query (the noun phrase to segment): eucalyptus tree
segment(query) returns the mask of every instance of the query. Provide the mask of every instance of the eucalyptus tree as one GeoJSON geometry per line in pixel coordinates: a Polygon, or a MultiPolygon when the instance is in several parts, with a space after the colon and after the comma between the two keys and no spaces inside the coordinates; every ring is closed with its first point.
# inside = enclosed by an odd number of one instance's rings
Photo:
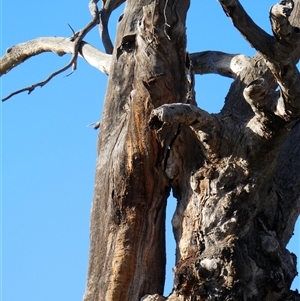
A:
{"type": "Polygon", "coordinates": [[[119,17],[116,40],[112,44],[107,26],[110,15],[124,0],[102,0],[102,8],[98,10],[98,1],[89,1],[92,21],[70,38],[40,38],[11,47],[1,59],[1,76],[30,57],[49,50],[60,55],[67,53],[73,54],[68,64],[42,81],[8,95],[4,100],[24,91],[32,92],[36,87],[46,85],[54,76],[72,67],[75,71],[78,56],[84,57],[88,63],[109,75],[103,116],[95,126],[99,132],[94,199],[91,216],[91,242],[87,284],[84,301],[153,300],[300,300],[299,293],[289,290],[296,273],[296,257],[286,249],[300,211],[300,76],[296,65],[300,57],[300,0],[283,0],[271,8],[269,17],[273,35],[268,34],[256,25],[237,0],[218,0],[221,6],[236,28],[258,52],[252,57],[215,51],[188,53],[186,49],[186,20],[190,0],[127,0],[123,14],[119,17]],[[224,106],[218,114],[210,114],[197,106],[194,88],[195,74],[213,73],[233,78],[224,106]],[[165,220],[166,202],[171,190],[179,203],[172,221],[176,244],[176,265],[174,269],[174,289],[168,297],[163,297],[165,270],[165,220]],[[103,53],[82,39],[97,25],[107,53],[103,53]]]}

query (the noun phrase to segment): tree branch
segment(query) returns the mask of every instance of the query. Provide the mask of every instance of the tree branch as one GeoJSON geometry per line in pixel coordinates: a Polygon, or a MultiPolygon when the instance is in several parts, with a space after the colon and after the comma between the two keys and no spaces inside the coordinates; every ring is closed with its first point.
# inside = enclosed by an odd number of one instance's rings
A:
{"type": "MultiPolygon", "coordinates": [[[[36,55],[46,52],[53,52],[60,56],[62,56],[67,53],[74,54],[74,43],[69,38],[61,37],[41,37],[27,42],[18,44],[12,47],[7,49],[6,54],[0,58],[1,69],[0,70],[0,76],[4,75],[28,59],[36,55]]],[[[203,51],[205,52],[191,53],[189,56],[193,66],[195,74],[208,74],[213,73],[228,77],[235,78],[246,65],[249,60],[248,56],[242,55],[229,54],[217,51],[203,51]]],[[[108,75],[111,61],[111,55],[102,52],[86,42],[82,41],[79,47],[79,51],[78,55],[84,58],[91,66],[108,75]]],[[[3,99],[3,102],[14,95],[25,91],[29,91],[28,87],[12,93],[3,99]]]]}
{"type": "MultiPolygon", "coordinates": [[[[67,53],[73,54],[74,50],[74,42],[71,41],[70,38],[60,37],[42,37],[27,42],[18,44],[10,48],[8,48],[6,54],[0,58],[1,69],[0,70],[0,76],[1,76],[7,73],[17,66],[33,56],[46,52],[53,52],[60,56],[62,56],[67,53]]],[[[83,41],[82,41],[79,48],[79,56],[83,57],[89,64],[104,73],[109,75],[109,70],[111,55],[106,54],[89,44],[83,41]]]]}
{"type": "MultiPolygon", "coordinates": [[[[273,6],[270,11],[270,18],[273,32],[277,41],[273,48],[274,56],[272,57],[266,57],[266,61],[267,65],[276,79],[281,89],[275,114],[288,121],[290,120],[290,118],[294,119],[300,116],[300,76],[298,68],[296,66],[294,53],[300,48],[300,29],[291,25],[288,19],[294,7],[294,2],[290,0],[285,0],[273,6]]],[[[297,62],[299,58],[295,58],[297,62]]]]}
{"type": "Polygon", "coordinates": [[[207,74],[212,73],[221,75],[226,77],[235,78],[239,73],[246,65],[249,62],[250,58],[244,55],[238,54],[229,54],[218,51],[205,51],[203,52],[193,53],[189,55],[195,74],[207,74]]]}
{"type": "Polygon", "coordinates": [[[113,50],[113,44],[112,44],[108,29],[108,23],[111,13],[123,3],[127,0],[103,0],[102,3],[102,8],[100,14],[100,22],[99,26],[100,36],[101,36],[103,45],[105,49],[107,54],[112,54],[113,50]]]}
{"type": "Polygon", "coordinates": [[[221,125],[217,116],[209,113],[193,105],[180,103],[174,103],[172,104],[165,104],[153,110],[150,117],[149,126],[151,129],[158,130],[162,127],[164,123],[171,125],[175,123],[182,124],[189,126],[193,129],[196,134],[198,139],[209,154],[216,154],[220,145],[220,137],[221,125]]]}
{"type": "Polygon", "coordinates": [[[257,50],[270,56],[272,55],[271,45],[274,41],[273,37],[267,33],[258,26],[254,22],[246,12],[238,0],[218,0],[226,14],[232,21],[234,25],[251,45],[257,50]]]}
{"type": "Polygon", "coordinates": [[[1,100],[4,101],[15,95],[26,91],[30,94],[38,86],[42,87],[49,82],[52,78],[61,73],[65,71],[72,66],[72,72],[76,71],[77,59],[81,43],[84,37],[95,25],[99,24],[99,12],[97,6],[98,0],[91,0],[89,3],[89,9],[92,15],[92,20],[81,30],[77,32],[73,35],[70,40],[73,44],[74,49],[72,53],[72,57],[68,64],[62,68],[55,72],[51,74],[43,81],[37,83],[28,87],[18,90],[12,93],[6,97],[1,100]]]}
{"type": "MultiPolygon", "coordinates": [[[[299,53],[300,41],[300,29],[291,25],[288,19],[294,7],[294,2],[290,0],[281,1],[280,3],[273,6],[270,11],[270,18],[273,32],[275,37],[270,36],[254,23],[244,10],[238,0],[219,0],[219,1],[227,15],[231,18],[235,26],[256,49],[264,56],[267,65],[281,88],[281,94],[276,93],[277,103],[274,107],[274,113],[286,121],[290,121],[300,116],[300,104],[299,100],[300,94],[300,76],[296,64],[299,58],[294,55],[299,53]]],[[[258,95],[256,92],[252,95],[258,95]]],[[[249,102],[249,94],[248,99],[249,102]]]]}

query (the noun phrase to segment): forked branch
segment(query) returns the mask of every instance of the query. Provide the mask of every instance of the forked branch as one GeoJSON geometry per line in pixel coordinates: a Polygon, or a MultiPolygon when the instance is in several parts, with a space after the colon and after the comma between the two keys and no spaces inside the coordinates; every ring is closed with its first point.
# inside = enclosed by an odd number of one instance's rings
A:
{"type": "Polygon", "coordinates": [[[231,18],[235,26],[244,36],[264,57],[267,65],[281,88],[281,93],[278,98],[278,103],[274,109],[274,113],[287,121],[289,121],[300,116],[300,104],[299,100],[300,94],[300,76],[296,64],[299,59],[295,54],[299,54],[300,40],[300,29],[291,25],[289,21],[289,17],[294,7],[294,2],[291,0],[284,0],[272,7],[270,11],[270,19],[274,37],[269,35],[256,25],[242,7],[238,0],[219,0],[219,1],[227,15],[231,18]]]}
{"type": "MultiPolygon", "coordinates": [[[[36,55],[46,52],[51,52],[55,53],[60,56],[62,56],[67,53],[72,54],[74,53],[74,44],[69,38],[61,37],[42,37],[19,44],[7,49],[6,53],[0,60],[1,68],[0,72],[0,76],[4,75],[16,67],[30,58],[36,55]]],[[[80,45],[78,55],[82,57],[92,66],[104,73],[109,75],[109,70],[111,55],[106,54],[89,44],[83,41],[82,41],[80,45]]]]}
{"type": "MultiPolygon", "coordinates": [[[[68,64],[62,68],[54,72],[48,76],[45,80],[32,85],[13,92],[1,100],[4,101],[15,95],[27,91],[29,95],[37,86],[42,87],[49,82],[52,78],[61,73],[72,67],[72,74],[76,69],[77,63],[77,59],[81,45],[82,40],[88,32],[99,23],[99,13],[97,5],[98,0],[91,0],[89,4],[89,9],[92,15],[92,19],[84,28],[77,32],[73,36],[70,40],[73,44],[73,49],[72,56],[68,64]]],[[[8,53],[9,53],[13,50],[9,48],[8,53]]],[[[62,54],[62,52],[57,52],[58,54],[62,54]]],[[[2,63],[1,68],[2,70],[2,63]]]]}

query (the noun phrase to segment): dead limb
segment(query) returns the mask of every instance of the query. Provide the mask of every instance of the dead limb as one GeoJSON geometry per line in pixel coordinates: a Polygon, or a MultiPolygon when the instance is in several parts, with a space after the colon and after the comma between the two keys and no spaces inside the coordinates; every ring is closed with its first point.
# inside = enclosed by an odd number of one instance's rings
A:
{"type": "Polygon", "coordinates": [[[249,62],[250,58],[244,55],[238,54],[228,54],[223,52],[217,51],[205,51],[203,52],[193,53],[189,55],[195,74],[210,74],[212,73],[221,75],[226,77],[235,78],[244,67],[249,62]]]}
{"type": "MultiPolygon", "coordinates": [[[[0,72],[0,76],[4,75],[28,59],[36,55],[46,52],[51,52],[55,53],[60,56],[61,56],[67,53],[73,54],[74,50],[74,44],[69,38],[61,37],[41,37],[27,42],[18,44],[8,49],[4,56],[0,60],[1,68],[0,72]]],[[[83,57],[88,63],[105,74],[109,74],[109,68],[110,64],[111,56],[102,52],[96,48],[86,42],[82,41],[79,48],[79,56],[83,57]]]]}
{"type": "Polygon", "coordinates": [[[164,123],[171,125],[175,123],[182,124],[189,126],[193,129],[198,139],[209,154],[216,154],[220,145],[220,137],[221,125],[217,116],[209,113],[193,105],[180,103],[174,103],[172,104],[166,104],[159,107],[153,110],[150,117],[149,125],[151,129],[158,130],[162,127],[164,123]]]}
{"type": "MultiPolygon", "coordinates": [[[[33,56],[46,52],[53,52],[60,56],[68,53],[73,55],[75,49],[74,44],[69,38],[61,37],[41,37],[27,42],[18,44],[8,49],[4,56],[0,58],[1,69],[0,70],[0,76],[4,75],[33,56]]],[[[213,73],[228,77],[235,78],[245,66],[249,60],[248,56],[242,55],[229,54],[217,51],[203,51],[205,52],[191,53],[189,55],[195,74],[208,74],[213,73]]],[[[111,61],[111,55],[102,52],[84,41],[81,41],[78,50],[78,55],[84,58],[91,66],[108,75],[111,61]]],[[[30,91],[28,86],[23,89],[12,93],[3,99],[4,101],[15,95],[24,91],[30,91]]],[[[60,69],[56,75],[62,72],[60,69]]]]}
{"type": "MultiPolygon", "coordinates": [[[[53,73],[48,76],[45,80],[24,88],[16,91],[3,98],[2,101],[5,101],[11,97],[15,95],[26,91],[30,94],[37,86],[42,87],[49,82],[52,78],[61,73],[72,67],[72,74],[76,69],[77,63],[77,59],[82,40],[89,31],[99,23],[99,12],[97,6],[98,0],[91,0],[89,4],[89,9],[92,15],[92,20],[82,29],[74,34],[70,39],[73,44],[74,49],[72,53],[72,57],[67,65],[53,73]]],[[[9,49],[8,53],[12,51],[9,49]]],[[[60,51],[58,54],[62,54],[60,51]]]]}
{"type": "Polygon", "coordinates": [[[232,21],[234,25],[251,45],[257,50],[263,53],[268,53],[266,54],[271,55],[271,51],[270,46],[274,40],[272,36],[267,33],[262,29],[254,23],[254,22],[246,12],[238,0],[218,0],[226,14],[232,21]]]}
{"type": "MultiPolygon", "coordinates": [[[[8,48],[6,53],[0,60],[1,65],[0,76],[5,74],[31,57],[46,52],[53,52],[60,56],[61,56],[67,53],[73,54],[74,48],[73,42],[68,38],[60,37],[41,37],[27,42],[18,44],[10,48],[8,48]]],[[[190,54],[189,55],[195,74],[218,74],[226,77],[235,78],[248,62],[249,61],[249,57],[239,54],[229,54],[218,51],[204,51],[190,54]]],[[[111,59],[111,55],[102,52],[84,41],[82,41],[79,48],[79,56],[83,57],[89,64],[104,73],[108,75],[111,59]]]]}
{"type": "Polygon", "coordinates": [[[111,13],[123,3],[127,0],[102,0],[102,7],[100,13],[100,22],[99,26],[100,36],[101,36],[103,45],[105,49],[107,54],[112,54],[113,50],[113,46],[109,33],[108,28],[108,24],[111,13]]]}
{"type": "MultiPolygon", "coordinates": [[[[255,24],[242,7],[238,0],[219,0],[219,1],[227,15],[231,18],[235,26],[251,44],[255,48],[263,55],[266,63],[281,89],[281,94],[275,92],[278,98],[277,103],[274,107],[274,113],[287,121],[300,117],[300,104],[299,100],[300,94],[300,76],[296,64],[300,58],[294,54],[299,54],[300,40],[300,29],[291,25],[288,18],[291,14],[295,3],[291,0],[282,1],[271,8],[270,13],[270,19],[274,37],[268,34],[255,24]]],[[[262,93],[254,93],[257,95],[262,93]]]]}

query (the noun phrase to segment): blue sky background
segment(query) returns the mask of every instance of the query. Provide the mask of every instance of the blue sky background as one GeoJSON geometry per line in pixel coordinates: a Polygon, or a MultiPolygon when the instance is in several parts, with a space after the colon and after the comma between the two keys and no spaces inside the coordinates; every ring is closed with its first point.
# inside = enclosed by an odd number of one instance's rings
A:
{"type": "MultiPolygon", "coordinates": [[[[2,104],[2,246],[2,301],[50,301],[81,300],[84,293],[89,249],[89,218],[93,193],[97,132],[86,126],[100,119],[107,80],[107,76],[94,69],[83,60],[79,58],[77,71],[69,77],[65,77],[68,72],[58,76],[42,88],[37,88],[30,96],[25,93],[16,96],[2,104]]],[[[11,46],[37,37],[48,36],[72,36],[68,23],[77,31],[86,25],[90,20],[90,14],[87,7],[88,1],[42,1],[32,0],[26,1],[17,0],[13,1],[2,1],[2,22],[1,55],[11,46]]],[[[187,28],[188,38],[188,51],[218,50],[233,53],[241,53],[252,56],[255,52],[234,28],[216,0],[204,5],[201,1],[193,0],[188,16],[187,28]]],[[[24,87],[44,79],[52,72],[60,68],[69,61],[70,56],[59,57],[54,54],[43,54],[31,59],[1,78],[1,89],[2,97],[17,89],[24,87]]],[[[200,107],[212,112],[218,112],[223,105],[231,80],[214,75],[196,76],[197,101],[200,107]]],[[[268,0],[261,1],[245,0],[242,3],[256,22],[270,33],[268,10],[275,2],[268,0]]],[[[170,220],[175,208],[175,200],[170,198],[168,207],[167,238],[168,265],[167,270],[166,293],[170,292],[172,285],[172,271],[175,249],[170,220]]],[[[298,221],[289,249],[300,256],[299,238],[300,225],[298,221]]],[[[84,39],[102,50],[97,28],[84,39]]],[[[122,13],[119,9],[113,16],[110,28],[112,35],[115,29],[115,19],[122,13]]],[[[300,289],[299,277],[296,278],[292,287],[300,289]]]]}

